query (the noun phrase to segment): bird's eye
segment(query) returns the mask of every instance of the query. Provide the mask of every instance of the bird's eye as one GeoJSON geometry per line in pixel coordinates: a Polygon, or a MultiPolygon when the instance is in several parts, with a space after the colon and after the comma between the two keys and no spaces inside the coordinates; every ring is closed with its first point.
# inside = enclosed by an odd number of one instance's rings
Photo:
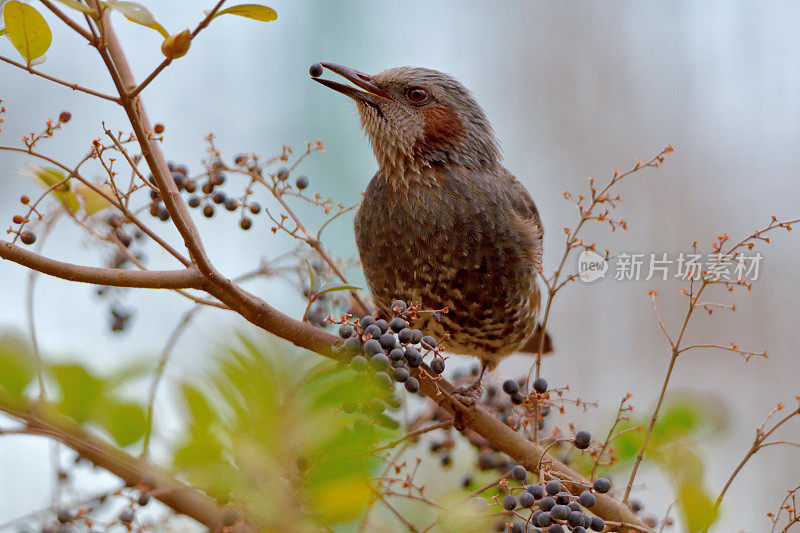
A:
{"type": "Polygon", "coordinates": [[[428,99],[428,93],[425,89],[418,87],[413,87],[406,90],[405,95],[407,100],[412,103],[417,104],[425,103],[428,99]]]}

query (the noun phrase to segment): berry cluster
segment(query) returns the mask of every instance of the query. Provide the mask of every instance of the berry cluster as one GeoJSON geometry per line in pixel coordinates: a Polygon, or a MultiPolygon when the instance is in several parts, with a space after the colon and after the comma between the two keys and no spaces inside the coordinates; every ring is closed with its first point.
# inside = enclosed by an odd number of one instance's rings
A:
{"type": "MultiPolygon", "coordinates": [[[[516,465],[511,469],[509,478],[520,483],[518,487],[512,487],[507,479],[501,484],[507,493],[497,502],[504,510],[526,519],[526,523],[514,522],[503,525],[513,531],[529,531],[559,533],[570,531],[574,533],[584,533],[588,531],[604,531],[605,522],[599,517],[588,514],[589,510],[596,504],[597,499],[596,494],[606,494],[611,488],[611,482],[605,478],[599,478],[594,481],[591,487],[587,487],[577,496],[572,495],[558,479],[528,485],[525,482],[529,473],[522,465],[516,465]],[[544,529],[524,529],[525,525],[544,529]],[[522,514],[527,510],[531,511],[528,517],[522,514]]],[[[477,496],[472,500],[475,507],[487,508],[488,504],[484,498],[477,496]]]]}
{"type": "Polygon", "coordinates": [[[420,384],[418,378],[412,376],[412,369],[418,369],[424,365],[426,357],[431,356],[429,365],[423,368],[421,375],[430,374],[435,377],[445,371],[445,361],[441,354],[443,348],[435,338],[409,326],[409,320],[414,318],[419,310],[417,307],[409,307],[403,300],[395,300],[390,307],[394,316],[389,322],[368,315],[351,323],[345,316],[339,327],[339,335],[345,341],[341,347],[344,364],[349,364],[357,373],[373,369],[375,378],[391,387],[393,382],[402,383],[408,392],[415,393],[419,390],[420,384]]]}
{"type": "MultiPolygon", "coordinates": [[[[250,215],[258,215],[262,210],[260,204],[248,198],[253,193],[249,189],[240,197],[226,194],[222,189],[227,180],[222,163],[214,164],[207,172],[195,177],[190,177],[187,165],[169,162],[168,166],[178,190],[189,195],[186,201],[189,208],[202,208],[203,217],[212,218],[215,214],[218,206],[229,212],[240,212],[239,226],[244,230],[248,230],[252,227],[253,221],[250,215]]],[[[152,216],[167,222],[170,218],[169,212],[163,204],[158,191],[151,189],[150,194],[151,202],[149,211],[152,216]]],[[[155,179],[151,175],[148,180],[155,186],[155,179]]]]}

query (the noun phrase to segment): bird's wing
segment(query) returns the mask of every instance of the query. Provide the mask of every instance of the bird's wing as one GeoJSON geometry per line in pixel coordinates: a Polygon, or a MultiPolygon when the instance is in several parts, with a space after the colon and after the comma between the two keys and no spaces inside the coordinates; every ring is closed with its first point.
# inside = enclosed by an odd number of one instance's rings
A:
{"type": "Polygon", "coordinates": [[[510,172],[503,168],[496,178],[502,182],[502,188],[508,196],[508,200],[513,210],[513,214],[522,231],[527,234],[537,268],[541,265],[543,229],[537,207],[526,189],[510,172]]]}

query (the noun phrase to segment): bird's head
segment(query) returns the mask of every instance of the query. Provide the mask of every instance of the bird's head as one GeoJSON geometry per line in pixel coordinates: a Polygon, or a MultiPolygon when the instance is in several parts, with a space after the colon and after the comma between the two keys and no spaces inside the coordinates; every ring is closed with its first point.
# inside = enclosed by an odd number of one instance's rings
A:
{"type": "Polygon", "coordinates": [[[417,171],[423,167],[450,163],[473,169],[493,168],[500,160],[500,150],[492,129],[483,111],[466,88],[454,78],[446,74],[426,68],[396,67],[371,75],[341,65],[323,62],[312,65],[310,72],[314,80],[356,100],[363,128],[370,141],[381,169],[417,171]],[[354,86],[320,78],[324,67],[350,81],[354,86]]]}

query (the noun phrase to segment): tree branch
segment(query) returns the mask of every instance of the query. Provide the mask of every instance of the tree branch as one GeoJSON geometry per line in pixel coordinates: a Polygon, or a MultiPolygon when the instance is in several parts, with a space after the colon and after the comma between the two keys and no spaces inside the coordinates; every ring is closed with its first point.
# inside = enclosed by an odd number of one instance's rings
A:
{"type": "Polygon", "coordinates": [[[153,496],[177,512],[192,517],[213,531],[221,531],[225,509],[217,505],[215,501],[192,487],[178,481],[167,472],[141,459],[137,459],[104,440],[90,433],[70,419],[47,408],[47,404],[35,404],[22,400],[12,400],[0,392],[0,410],[17,419],[26,423],[29,431],[55,439],[74,450],[83,458],[119,477],[131,486],[144,484],[150,488],[153,496]]]}
{"type": "Polygon", "coordinates": [[[119,103],[119,98],[105,94],[82,86],[76,83],[71,83],[41,72],[32,67],[21,64],[3,56],[0,56],[0,60],[33,74],[53,82],[70,88],[82,92],[104,99],[119,103]]]}
{"type": "Polygon", "coordinates": [[[31,252],[4,240],[0,240],[0,258],[12,261],[25,267],[48,275],[71,281],[111,286],[162,289],[202,288],[204,284],[204,277],[194,268],[189,268],[182,270],[160,271],[144,271],[93,267],[73,264],[59,261],[31,252]]]}

